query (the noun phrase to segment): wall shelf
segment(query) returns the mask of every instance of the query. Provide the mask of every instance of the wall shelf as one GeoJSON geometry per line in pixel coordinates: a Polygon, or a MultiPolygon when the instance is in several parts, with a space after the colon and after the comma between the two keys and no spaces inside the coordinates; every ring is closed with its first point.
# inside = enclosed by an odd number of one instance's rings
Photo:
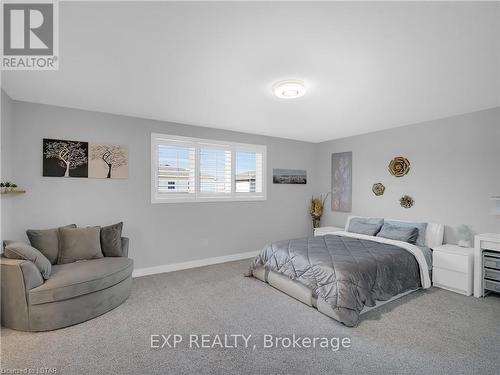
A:
{"type": "Polygon", "coordinates": [[[0,195],[17,195],[26,193],[26,191],[22,190],[15,190],[17,191],[1,192],[0,191],[0,195]]]}

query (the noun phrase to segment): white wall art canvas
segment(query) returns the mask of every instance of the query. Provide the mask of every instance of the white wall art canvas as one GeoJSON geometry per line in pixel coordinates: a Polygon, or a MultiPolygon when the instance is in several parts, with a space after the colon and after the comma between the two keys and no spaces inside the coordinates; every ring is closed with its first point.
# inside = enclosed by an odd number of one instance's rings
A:
{"type": "Polygon", "coordinates": [[[88,178],[101,178],[124,179],[128,178],[128,147],[121,145],[101,144],[89,143],[89,155],[88,178]]]}
{"type": "Polygon", "coordinates": [[[332,154],[332,182],[331,205],[333,211],[346,212],[351,212],[352,208],[352,152],[345,152],[341,153],[336,153],[332,154]]]}

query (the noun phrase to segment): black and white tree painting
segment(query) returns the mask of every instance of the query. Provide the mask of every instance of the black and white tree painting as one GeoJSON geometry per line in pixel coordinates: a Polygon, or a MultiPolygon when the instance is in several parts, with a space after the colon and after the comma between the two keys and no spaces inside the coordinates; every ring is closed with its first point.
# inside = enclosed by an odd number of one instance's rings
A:
{"type": "Polygon", "coordinates": [[[43,139],[43,176],[52,177],[88,177],[88,143],[84,142],[50,139],[43,139]]]}
{"type": "Polygon", "coordinates": [[[90,144],[89,149],[89,177],[100,178],[128,178],[128,151],[127,146],[106,144],[90,144]]]}

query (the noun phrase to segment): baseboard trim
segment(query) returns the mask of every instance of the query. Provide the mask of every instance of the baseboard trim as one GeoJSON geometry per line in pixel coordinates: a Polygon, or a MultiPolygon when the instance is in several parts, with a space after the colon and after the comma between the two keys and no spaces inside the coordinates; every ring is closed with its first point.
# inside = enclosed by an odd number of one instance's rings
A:
{"type": "Polygon", "coordinates": [[[222,263],[250,258],[258,255],[260,251],[251,251],[249,252],[232,254],[224,256],[214,257],[190,261],[186,262],[169,264],[151,267],[135,269],[132,274],[132,277],[139,277],[161,273],[165,273],[187,269],[222,263]]]}

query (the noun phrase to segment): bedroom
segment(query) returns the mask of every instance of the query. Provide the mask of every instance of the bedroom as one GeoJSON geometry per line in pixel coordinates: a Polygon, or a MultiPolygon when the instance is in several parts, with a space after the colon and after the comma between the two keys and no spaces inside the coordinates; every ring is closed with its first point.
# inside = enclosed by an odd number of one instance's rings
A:
{"type": "MultiPolygon", "coordinates": [[[[29,32],[53,49],[41,58],[57,57],[54,70],[12,70],[3,63],[1,121],[1,280],[2,288],[1,371],[48,371],[66,374],[101,373],[311,373],[497,373],[500,301],[496,292],[500,218],[500,2],[60,2],[48,8],[30,9],[52,23],[54,33],[29,32]],[[310,216],[311,197],[319,198],[310,216]]],[[[24,9],[5,1],[1,8],[11,25],[24,9]]],[[[31,55],[5,49],[2,57],[23,62],[31,55]]]]}

